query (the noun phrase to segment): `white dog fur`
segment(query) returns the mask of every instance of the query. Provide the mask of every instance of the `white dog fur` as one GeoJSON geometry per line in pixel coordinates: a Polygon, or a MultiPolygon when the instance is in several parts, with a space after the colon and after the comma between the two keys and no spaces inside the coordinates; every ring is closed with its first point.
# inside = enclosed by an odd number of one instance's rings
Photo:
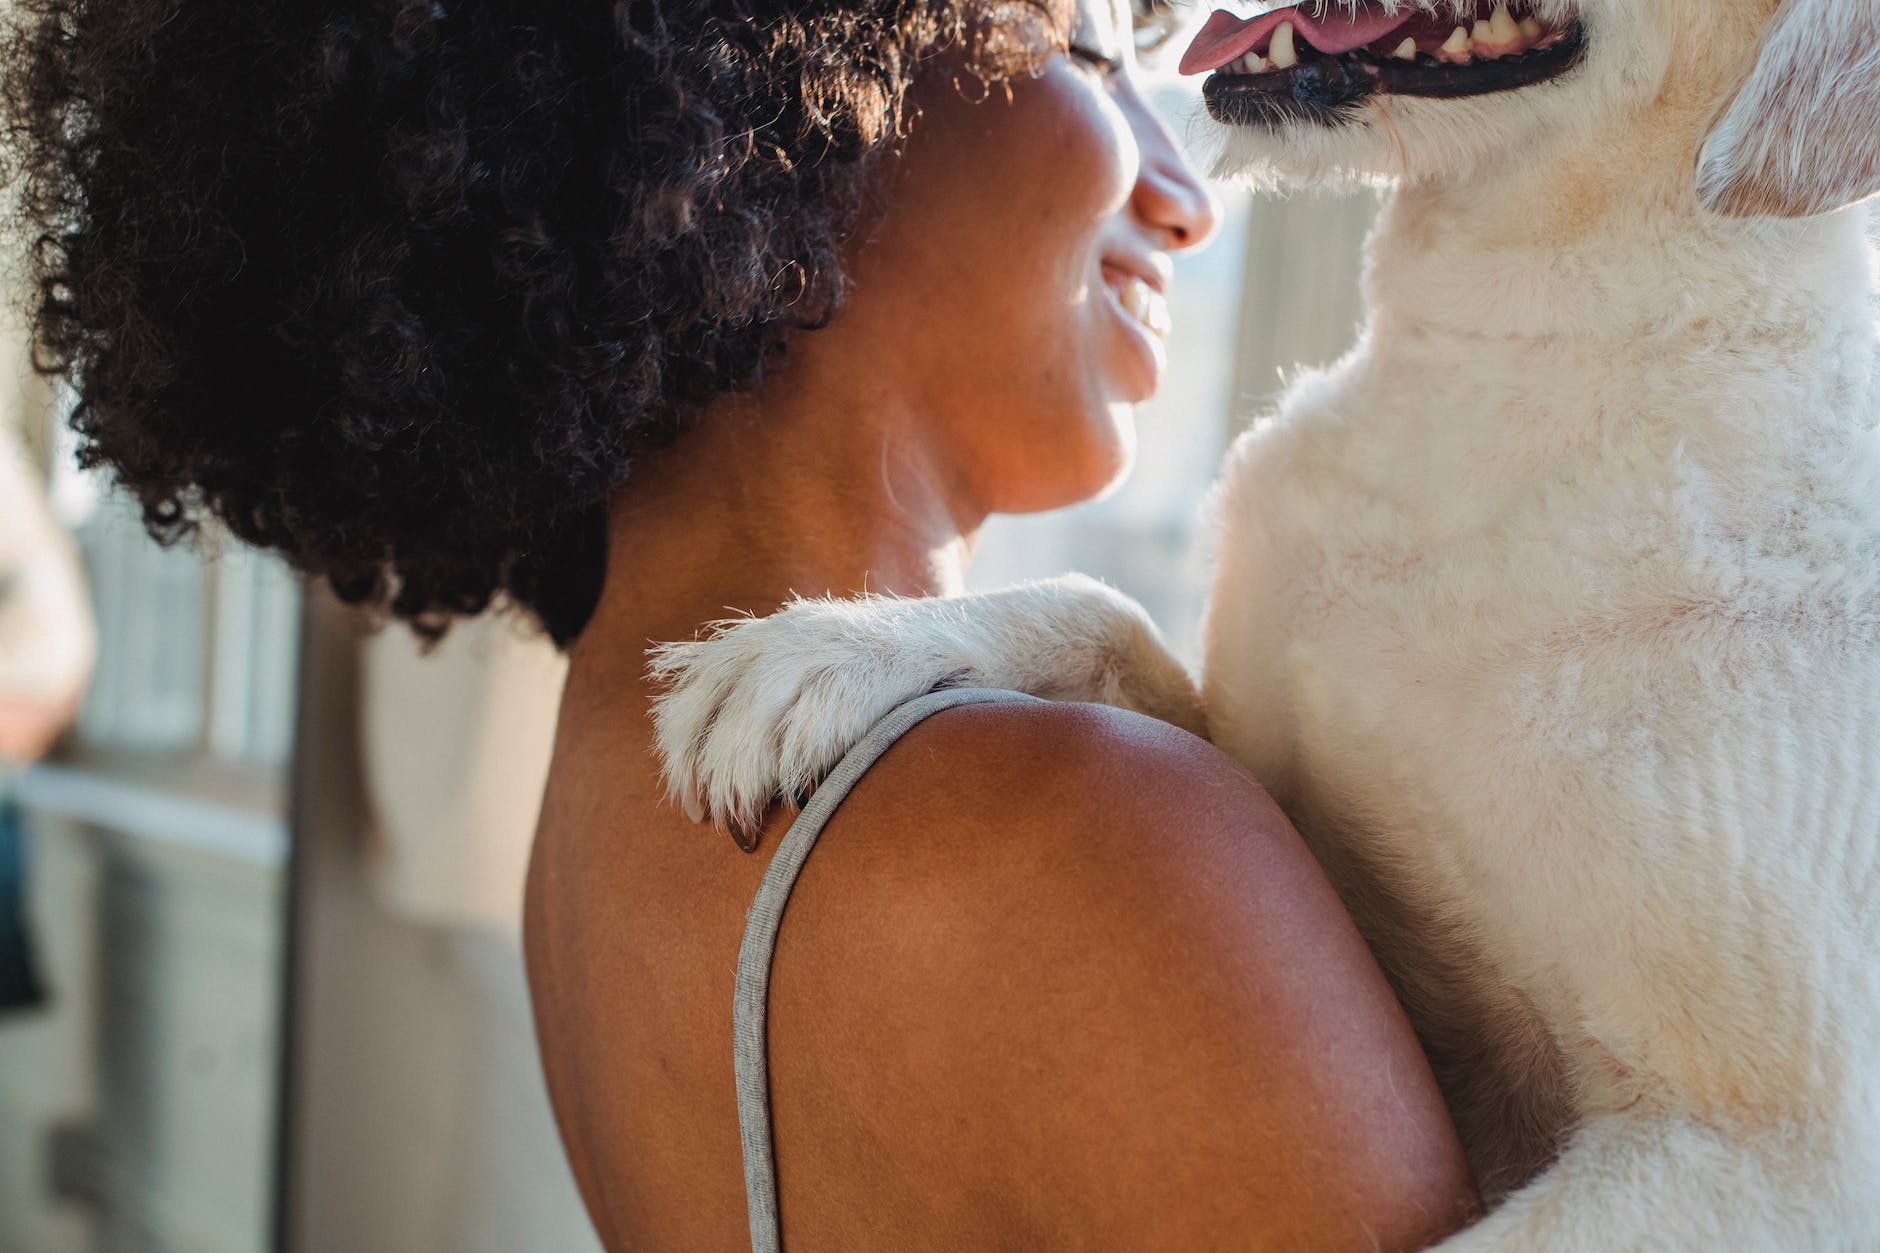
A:
{"type": "MultiPolygon", "coordinates": [[[[1216,494],[1219,551],[1201,683],[1209,729],[1282,803],[1325,865],[1418,1025],[1493,1210],[1445,1250],[1880,1250],[1880,445],[1876,441],[1875,279],[1860,199],[1880,189],[1880,0],[1582,0],[1587,58],[1570,76],[1516,93],[1456,101],[1379,97],[1353,125],[1228,133],[1222,168],[1264,180],[1398,183],[1369,248],[1367,328],[1349,357],[1295,384],[1278,411],[1235,446],[1216,494]]],[[[1133,602],[1086,579],[943,601],[806,602],[655,657],[670,690],[657,716],[672,783],[691,809],[738,821],[821,775],[878,715],[943,681],[1114,702],[1198,726],[1191,688],[1133,602]]]]}

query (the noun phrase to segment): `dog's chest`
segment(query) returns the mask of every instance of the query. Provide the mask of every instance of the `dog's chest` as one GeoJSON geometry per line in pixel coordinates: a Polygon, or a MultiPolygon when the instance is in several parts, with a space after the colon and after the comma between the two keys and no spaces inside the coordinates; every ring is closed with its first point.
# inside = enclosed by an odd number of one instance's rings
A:
{"type": "Polygon", "coordinates": [[[1314,477],[1279,439],[1236,458],[1228,492],[1205,670],[1215,736],[1275,792],[1325,864],[1416,1020],[1478,1167],[1510,1185],[1545,1163],[1571,1106],[1551,1024],[1569,1012],[1543,987],[1520,987],[1507,972],[1535,967],[1503,909],[1533,908],[1499,888],[1521,873],[1507,862],[1521,815],[1489,811],[1470,779],[1496,770],[1497,755],[1527,764],[1537,756],[1523,740],[1537,714],[1570,721],[1573,692],[1548,641],[1555,625],[1582,612],[1577,602],[1600,594],[1574,572],[1579,555],[1522,540],[1532,525],[1446,533],[1440,499],[1423,515],[1401,496],[1385,501],[1351,482],[1314,477]]]}
{"type": "Polygon", "coordinates": [[[1452,769],[1457,751],[1491,723],[1508,728],[1509,703],[1531,682],[1539,645],[1574,593],[1566,555],[1510,538],[1520,526],[1487,535],[1444,527],[1439,499],[1422,511],[1414,499],[1382,499],[1356,482],[1316,476],[1282,437],[1237,457],[1222,516],[1223,533],[1207,641],[1206,676],[1217,735],[1286,801],[1310,802],[1315,810],[1372,826],[1391,816],[1374,838],[1412,841],[1419,857],[1433,857],[1461,832],[1419,829],[1454,809],[1452,769]]]}
{"type": "MultiPolygon", "coordinates": [[[[1664,900],[1653,942],[1673,959],[1705,967],[1704,983],[1718,1003],[1767,1004],[1769,990],[1723,993],[1724,976],[1804,940],[1805,924],[1721,930],[1713,902],[1769,897],[1778,881],[1805,921],[1841,891],[1833,874],[1811,878],[1812,839],[1830,839],[1837,865],[1871,842],[1846,821],[1814,833],[1793,819],[1819,794],[1824,813],[1854,812],[1870,792],[1857,765],[1831,787],[1776,766],[1844,751],[1865,716],[1847,692],[1871,692],[1880,619],[1867,515],[1805,491],[1722,494],[1741,474],[1680,477],[1641,457],[1548,464],[1524,479],[1456,485],[1467,500],[1419,490],[1413,453],[1400,480],[1371,470],[1391,462],[1327,420],[1324,439],[1303,423],[1267,432],[1236,451],[1222,495],[1221,540],[1204,667],[1214,734],[1276,794],[1319,855],[1419,1025],[1476,1163],[1517,1178],[1539,1165],[1573,1107],[1622,1108],[1629,1081],[1594,1044],[1649,1018],[1648,1038],[1687,1045],[1631,963],[1640,945],[1604,942],[1640,920],[1624,903],[1645,883],[1664,900]],[[1707,918],[1701,943],[1674,922],[1681,915],[1707,918]],[[1742,749],[1765,742],[1789,746],[1773,755],[1742,749]],[[1728,856],[1696,854],[1721,839],[1728,856]]],[[[1651,1054],[1651,1066],[1683,1066],[1674,1050],[1651,1054]]]]}
{"type": "Polygon", "coordinates": [[[1282,776],[1289,803],[1322,843],[1339,842],[1366,862],[1416,866],[1422,872],[1402,888],[1432,913],[1493,908],[1479,897],[1481,862],[1504,854],[1495,829],[1472,806],[1467,778],[1505,751],[1510,761],[1534,755],[1520,743],[1542,689],[1559,689],[1544,672],[1545,574],[1477,547],[1469,553],[1402,541],[1387,534],[1326,535],[1316,551],[1302,544],[1285,593],[1264,611],[1285,616],[1271,631],[1284,644],[1269,658],[1290,715],[1282,776]]]}

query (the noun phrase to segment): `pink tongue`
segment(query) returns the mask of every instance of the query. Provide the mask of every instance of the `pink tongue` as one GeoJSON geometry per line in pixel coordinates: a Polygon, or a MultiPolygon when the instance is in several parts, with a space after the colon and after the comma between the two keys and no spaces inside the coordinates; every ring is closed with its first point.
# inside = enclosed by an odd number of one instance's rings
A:
{"type": "Polygon", "coordinates": [[[1408,8],[1393,17],[1371,4],[1356,12],[1330,7],[1321,18],[1312,16],[1294,6],[1275,10],[1251,19],[1242,19],[1224,11],[1216,11],[1197,35],[1180,62],[1179,71],[1185,75],[1207,73],[1227,65],[1260,45],[1281,23],[1292,22],[1298,34],[1322,53],[1338,55],[1377,41],[1411,21],[1414,14],[1408,8]]]}

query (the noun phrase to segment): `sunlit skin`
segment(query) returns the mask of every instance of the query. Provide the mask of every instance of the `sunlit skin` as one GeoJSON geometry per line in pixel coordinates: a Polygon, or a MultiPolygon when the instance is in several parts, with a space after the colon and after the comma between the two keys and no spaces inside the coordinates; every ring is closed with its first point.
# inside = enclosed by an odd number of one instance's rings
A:
{"type": "Polygon", "coordinates": [[[77,700],[56,704],[0,700],[0,764],[27,764],[44,755],[77,712],[77,700]]]}
{"type": "MultiPolygon", "coordinates": [[[[1078,706],[950,711],[916,729],[869,774],[829,827],[794,893],[774,964],[770,1053],[785,1244],[799,1249],[1418,1248],[1464,1221],[1474,1192],[1421,1054],[1350,923],[1283,817],[1244,774],[1202,741],[1128,714],[1078,706]]],[[[779,811],[752,856],[665,802],[651,745],[644,649],[733,612],[768,613],[792,595],[958,591],[975,532],[990,513],[1055,508],[1099,493],[1129,467],[1135,407],[1160,383],[1165,346],[1118,298],[1123,274],[1165,282],[1170,256],[1209,238],[1218,208],[1137,91],[1127,23],[1094,5],[1041,74],[987,94],[937,76],[917,93],[922,116],[851,259],[851,298],[833,324],[792,343],[785,365],[752,394],[721,402],[674,445],[641,458],[612,514],[608,579],[598,611],[575,647],[530,876],[524,934],[547,1079],[578,1184],[608,1248],[749,1248],[730,1058],[732,972],[746,910],[790,812],[779,811]]]]}
{"type": "Polygon", "coordinates": [[[730,607],[763,612],[794,594],[941,593],[958,590],[973,535],[990,513],[1054,509],[1095,495],[1127,471],[1135,446],[1134,406],[1157,389],[1164,348],[1116,308],[1104,267],[1137,268],[1166,282],[1170,254],[1211,237],[1219,208],[1129,77],[1094,63],[1094,57],[1132,58],[1130,32],[1104,13],[1081,26],[1072,45],[1086,54],[1055,57],[1038,78],[974,104],[980,91],[943,73],[915,96],[924,116],[886,193],[891,210],[869,225],[849,269],[853,292],[840,319],[792,343],[788,364],[753,396],[721,402],[680,445],[641,458],[613,519],[612,550],[634,558],[613,564],[600,613],[576,661],[621,639],[683,639],[730,607]]]}

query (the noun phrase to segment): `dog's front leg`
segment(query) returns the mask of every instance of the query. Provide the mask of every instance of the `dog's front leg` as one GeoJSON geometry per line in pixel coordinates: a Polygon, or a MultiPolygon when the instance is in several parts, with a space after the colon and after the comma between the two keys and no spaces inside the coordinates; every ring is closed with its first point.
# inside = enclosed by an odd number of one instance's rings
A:
{"type": "Polygon", "coordinates": [[[1008,688],[1051,699],[1104,703],[1128,708],[1206,735],[1201,705],[1193,680],[1167,649],[1143,608],[1121,593],[1083,576],[1071,576],[978,595],[940,598],[797,601],[768,617],[719,623],[705,640],[663,645],[653,649],[650,673],[664,690],[655,703],[656,736],[670,790],[696,821],[708,816],[742,831],[753,827],[777,796],[799,794],[821,779],[877,720],[905,701],[941,687],[1008,688]]]}

